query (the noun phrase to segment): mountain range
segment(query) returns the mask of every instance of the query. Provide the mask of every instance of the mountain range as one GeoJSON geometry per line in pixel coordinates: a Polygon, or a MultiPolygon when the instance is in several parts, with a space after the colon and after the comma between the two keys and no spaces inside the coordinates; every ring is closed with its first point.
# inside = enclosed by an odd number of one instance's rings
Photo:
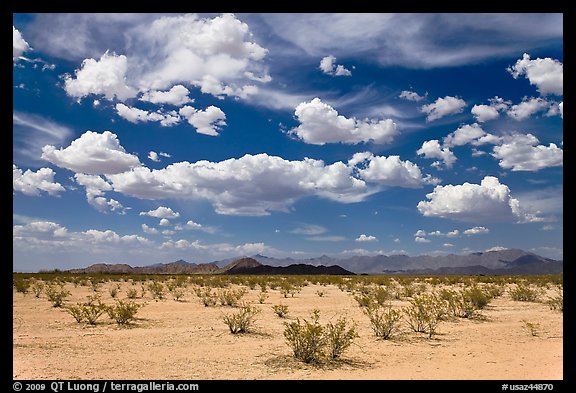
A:
{"type": "Polygon", "coordinates": [[[191,263],[181,260],[169,263],[160,263],[136,268],[126,264],[95,264],[85,268],[68,270],[73,273],[101,273],[180,274],[339,274],[432,274],[483,275],[555,274],[563,272],[563,261],[557,261],[518,249],[501,250],[473,253],[465,255],[450,254],[439,256],[422,255],[418,256],[397,255],[355,256],[343,259],[334,258],[324,255],[320,257],[307,259],[273,258],[257,254],[251,257],[241,257],[201,264],[191,263]]]}

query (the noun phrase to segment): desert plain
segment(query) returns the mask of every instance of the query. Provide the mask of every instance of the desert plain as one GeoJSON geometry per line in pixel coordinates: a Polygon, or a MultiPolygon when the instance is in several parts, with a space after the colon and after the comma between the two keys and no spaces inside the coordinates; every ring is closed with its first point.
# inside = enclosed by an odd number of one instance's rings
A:
{"type": "MultiPolygon", "coordinates": [[[[495,297],[472,318],[447,318],[439,323],[433,336],[412,331],[404,320],[400,321],[397,332],[387,340],[374,335],[369,319],[355,298],[356,289],[331,283],[307,282],[299,290],[287,295],[279,289],[268,288],[263,296],[259,285],[230,284],[229,288],[245,288],[241,303],[250,303],[259,311],[249,332],[233,335],[223,320],[225,316],[237,312],[239,308],[219,305],[205,306],[197,293],[198,285],[186,282],[177,301],[167,289],[163,299],[154,298],[143,283],[126,279],[105,281],[96,286],[66,282],[63,288],[71,293],[60,307],[54,307],[44,294],[13,292],[13,379],[136,379],[231,380],[532,380],[563,380],[563,313],[550,307],[546,301],[558,293],[558,285],[544,284],[539,301],[513,301],[510,295],[516,283],[503,283],[501,295],[495,297]],[[283,333],[287,323],[310,318],[313,309],[319,310],[321,324],[335,322],[342,316],[355,325],[358,336],[339,358],[309,365],[295,359],[283,333]],[[103,314],[94,325],[77,322],[66,309],[95,295],[105,304],[113,304],[118,299],[126,299],[129,289],[136,289],[139,295],[131,301],[142,305],[132,322],[124,327],[103,314]],[[288,314],[283,318],[277,316],[272,305],[288,305],[288,314]],[[117,288],[114,299],[111,294],[113,286],[117,288]]],[[[461,284],[432,284],[430,279],[417,278],[422,292],[433,293],[440,287],[457,287],[461,284]]],[[[411,296],[396,296],[386,303],[397,310],[410,305],[411,296]]]]}

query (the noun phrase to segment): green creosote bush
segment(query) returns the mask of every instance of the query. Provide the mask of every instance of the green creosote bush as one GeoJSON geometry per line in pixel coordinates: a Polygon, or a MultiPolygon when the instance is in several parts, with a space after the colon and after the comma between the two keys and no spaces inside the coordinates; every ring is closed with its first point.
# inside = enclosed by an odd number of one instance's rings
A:
{"type": "Polygon", "coordinates": [[[326,295],[327,293],[326,291],[322,290],[317,290],[316,293],[319,297],[322,297],[326,295]]]}
{"type": "Polygon", "coordinates": [[[387,288],[383,286],[379,286],[379,287],[375,289],[372,293],[372,296],[375,302],[380,305],[384,305],[392,296],[391,292],[387,288]]]}
{"type": "Polygon", "coordinates": [[[311,317],[311,321],[304,319],[302,323],[299,318],[296,322],[285,323],[284,336],[293,353],[294,358],[305,363],[318,363],[324,355],[326,340],[323,326],[318,322],[319,318],[319,310],[314,310],[311,317]]]}
{"type": "Polygon", "coordinates": [[[548,304],[551,310],[557,310],[561,312],[563,312],[563,291],[560,287],[557,290],[558,295],[551,297],[549,297],[546,303],[548,304]]]}
{"type": "Polygon", "coordinates": [[[391,338],[395,332],[399,330],[399,325],[402,318],[402,314],[399,310],[395,310],[390,306],[371,305],[371,306],[365,308],[363,311],[368,317],[370,321],[372,329],[376,337],[387,339],[391,338]]]}
{"type": "Polygon", "coordinates": [[[53,307],[61,307],[64,301],[67,297],[72,294],[61,285],[50,284],[45,288],[45,292],[49,301],[52,303],[53,307]]]}
{"type": "Polygon", "coordinates": [[[340,357],[343,353],[353,342],[355,338],[359,337],[356,330],[356,326],[353,322],[350,327],[346,318],[343,317],[338,319],[335,324],[329,323],[324,328],[325,332],[324,333],[329,357],[333,359],[340,357]]]}
{"type": "Polygon", "coordinates": [[[120,287],[120,285],[119,284],[115,284],[109,289],[109,293],[112,298],[116,298],[118,294],[120,287]]]}
{"type": "Polygon", "coordinates": [[[540,298],[541,294],[541,290],[536,288],[531,288],[530,286],[523,283],[518,283],[516,287],[510,290],[510,295],[513,300],[517,301],[534,302],[538,302],[540,298]]]}
{"type": "Polygon", "coordinates": [[[263,304],[266,300],[269,297],[267,293],[263,292],[260,292],[258,296],[258,300],[260,304],[263,304]]]}
{"type": "Polygon", "coordinates": [[[339,358],[347,348],[352,344],[354,339],[358,337],[355,323],[349,325],[349,321],[345,318],[339,318],[336,323],[329,323],[323,327],[319,322],[319,310],[315,309],[312,313],[310,320],[304,319],[289,323],[284,323],[285,326],[284,335],[288,345],[292,348],[294,358],[305,363],[319,363],[326,356],[331,359],[339,358]]]}
{"type": "Polygon", "coordinates": [[[260,310],[248,304],[242,306],[237,313],[233,313],[228,315],[225,315],[223,319],[224,323],[229,327],[231,333],[234,334],[244,333],[248,332],[254,323],[256,315],[260,312],[260,310]]]}
{"type": "Polygon", "coordinates": [[[354,298],[357,302],[360,307],[368,307],[372,304],[374,300],[372,296],[369,294],[360,293],[355,295],[354,294],[354,298]]]}
{"type": "Polygon", "coordinates": [[[185,291],[184,289],[180,287],[175,287],[171,292],[174,299],[174,300],[179,301],[183,300],[183,298],[185,295],[185,291]]]}
{"type": "Polygon", "coordinates": [[[165,292],[164,291],[164,285],[161,283],[156,281],[152,281],[152,282],[148,284],[148,290],[151,292],[153,299],[157,299],[162,300],[164,299],[165,292]]]}
{"type": "Polygon", "coordinates": [[[227,290],[227,289],[219,291],[219,296],[221,305],[226,306],[236,307],[243,296],[245,295],[246,291],[243,287],[242,289],[234,290],[233,289],[227,290]]]}
{"type": "Polygon", "coordinates": [[[128,289],[126,296],[129,299],[136,299],[138,296],[138,292],[135,288],[132,288],[128,289]]]}
{"type": "Polygon", "coordinates": [[[410,306],[405,307],[403,310],[406,316],[406,321],[408,325],[413,331],[418,332],[427,333],[429,338],[432,338],[436,331],[437,327],[441,320],[439,316],[443,313],[439,308],[444,307],[440,299],[435,296],[427,294],[422,294],[416,296],[410,300],[410,306]]]}
{"type": "Polygon", "coordinates": [[[108,310],[107,306],[99,302],[98,303],[91,302],[87,303],[78,303],[74,306],[67,307],[67,312],[71,314],[75,318],[76,322],[80,323],[85,320],[89,325],[95,325],[98,318],[108,310]]]}
{"type": "Polygon", "coordinates": [[[278,304],[280,305],[276,305],[272,306],[272,307],[274,311],[280,318],[285,318],[288,313],[288,306],[286,305],[278,304]]]}
{"type": "Polygon", "coordinates": [[[116,300],[115,304],[107,307],[107,312],[110,318],[120,325],[126,325],[130,323],[134,320],[139,308],[142,306],[133,301],[129,300],[116,300]]]}
{"type": "Polygon", "coordinates": [[[13,285],[17,292],[22,293],[25,295],[27,294],[31,285],[30,281],[26,279],[16,278],[14,279],[13,280],[13,285]]]}
{"type": "Polygon", "coordinates": [[[41,281],[35,281],[32,285],[31,287],[33,292],[34,293],[36,298],[40,298],[41,295],[44,290],[45,286],[45,284],[41,281]]]}

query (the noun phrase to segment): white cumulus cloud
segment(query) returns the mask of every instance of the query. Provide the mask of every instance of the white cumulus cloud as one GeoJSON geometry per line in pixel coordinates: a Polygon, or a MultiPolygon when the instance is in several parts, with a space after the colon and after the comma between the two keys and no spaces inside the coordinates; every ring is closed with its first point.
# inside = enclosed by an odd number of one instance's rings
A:
{"type": "Polygon", "coordinates": [[[475,226],[477,227],[470,228],[466,230],[463,231],[463,234],[468,235],[468,236],[473,235],[486,234],[490,232],[489,229],[486,228],[482,226],[475,226]]]}
{"type": "Polygon", "coordinates": [[[39,196],[42,190],[52,196],[56,196],[60,192],[66,191],[60,183],[54,181],[55,172],[50,168],[41,168],[34,172],[29,169],[24,172],[15,165],[13,165],[13,190],[31,196],[39,196]]]}
{"type": "Polygon", "coordinates": [[[539,140],[533,134],[513,134],[504,137],[502,145],[494,146],[492,156],[500,160],[499,164],[502,168],[514,171],[537,171],[548,167],[563,166],[563,149],[552,143],[547,146],[539,144],[539,140]]]}
{"type": "Polygon", "coordinates": [[[159,154],[154,151],[150,151],[148,155],[148,158],[152,161],[156,162],[160,162],[159,154]]]}
{"type": "Polygon", "coordinates": [[[379,120],[371,119],[359,120],[355,118],[347,118],[338,114],[338,112],[328,104],[324,103],[318,98],[314,98],[311,102],[301,102],[295,109],[295,116],[301,124],[290,131],[290,134],[298,136],[304,142],[310,144],[323,145],[327,143],[335,143],[354,144],[372,142],[380,144],[386,144],[391,142],[397,133],[397,126],[391,119],[379,120]]]}
{"type": "Polygon", "coordinates": [[[422,96],[415,92],[405,90],[403,91],[402,91],[398,97],[406,100],[411,101],[418,102],[426,98],[428,94],[427,92],[422,96]]]}
{"type": "Polygon", "coordinates": [[[180,217],[180,213],[176,212],[174,212],[171,208],[162,206],[161,206],[156,209],[145,212],[140,212],[139,215],[142,216],[147,216],[164,219],[171,219],[180,217]]]}
{"type": "Polygon", "coordinates": [[[467,124],[463,125],[445,137],[443,141],[443,145],[449,147],[462,146],[468,144],[476,146],[488,143],[494,144],[499,142],[499,138],[484,131],[479,124],[475,123],[471,124],[467,124]]]}
{"type": "Polygon", "coordinates": [[[522,209],[518,200],[512,197],[508,186],[500,183],[498,178],[486,175],[479,185],[466,182],[461,185],[454,185],[436,186],[432,193],[427,194],[428,201],[420,201],[417,206],[421,214],[427,217],[439,217],[468,222],[486,222],[509,221],[523,222],[534,221],[537,217],[532,217],[529,212],[522,209]]]}
{"type": "Polygon", "coordinates": [[[71,143],[68,147],[57,149],[51,145],[47,145],[42,148],[42,158],[56,165],[70,170],[75,172],[89,174],[114,174],[124,172],[140,165],[139,158],[126,152],[119,142],[116,135],[109,131],[101,133],[87,131],[71,143]]]}
{"type": "Polygon", "coordinates": [[[13,61],[17,60],[21,56],[22,56],[24,52],[28,51],[31,49],[28,43],[23,37],[20,31],[13,26],[13,61]]]}
{"type": "Polygon", "coordinates": [[[529,98],[525,97],[521,103],[511,106],[507,112],[508,116],[518,121],[524,120],[537,113],[550,110],[551,105],[556,105],[555,103],[551,103],[544,99],[539,97],[537,98],[529,98]]]}
{"type": "Polygon", "coordinates": [[[352,75],[351,71],[347,69],[342,65],[336,65],[336,57],[332,55],[328,55],[321,59],[320,63],[319,68],[324,73],[328,75],[337,76],[350,76],[352,75]]]}
{"type": "Polygon", "coordinates": [[[145,101],[150,102],[156,104],[168,104],[176,106],[180,106],[193,101],[189,96],[190,92],[185,86],[181,85],[174,85],[170,90],[166,91],[159,91],[153,90],[144,92],[140,98],[141,101],[145,101]]]}
{"type": "Polygon", "coordinates": [[[457,159],[453,152],[447,147],[441,147],[438,140],[431,140],[423,142],[421,149],[416,151],[418,155],[422,155],[426,158],[433,159],[439,159],[443,161],[446,168],[451,168],[457,159]]]}
{"type": "Polygon", "coordinates": [[[429,239],[422,237],[415,237],[414,241],[418,243],[430,243],[431,241],[429,239]]]}
{"type": "Polygon", "coordinates": [[[500,97],[496,96],[493,98],[489,99],[490,104],[488,105],[483,104],[479,105],[474,105],[471,111],[475,118],[477,122],[484,122],[498,118],[500,113],[507,111],[509,106],[511,105],[511,101],[506,101],[500,97]]]}
{"type": "Polygon", "coordinates": [[[75,181],[79,184],[85,187],[87,202],[101,212],[118,210],[122,212],[123,206],[121,203],[113,199],[107,199],[103,196],[106,191],[111,191],[113,187],[100,176],[96,175],[89,175],[80,173],[76,173],[74,176],[75,181]]]}
{"type": "Polygon", "coordinates": [[[226,125],[225,121],[226,117],[225,113],[219,108],[211,105],[204,110],[199,110],[193,107],[187,105],[179,109],[179,114],[187,119],[190,124],[196,128],[198,133],[211,136],[215,136],[219,135],[219,131],[226,125]]]}
{"type": "Polygon", "coordinates": [[[400,160],[399,156],[375,156],[371,153],[367,152],[362,153],[356,153],[348,163],[354,167],[359,166],[358,173],[362,179],[385,186],[392,186],[408,188],[419,188],[426,184],[437,184],[439,180],[428,175],[424,176],[417,165],[408,160],[404,161],[400,160]]]}
{"type": "Polygon", "coordinates": [[[109,100],[117,99],[122,101],[136,96],[137,90],[127,85],[127,79],[126,75],[128,66],[127,58],[123,55],[110,54],[106,51],[98,61],[92,58],[83,60],[81,67],[75,71],[75,78],[70,75],[66,75],[64,79],[64,89],[68,95],[79,100],[92,94],[98,95],[102,95],[109,100]]]}
{"type": "Polygon", "coordinates": [[[154,235],[159,234],[159,231],[155,228],[149,226],[145,224],[142,224],[141,227],[144,233],[154,235]]]}
{"type": "Polygon", "coordinates": [[[266,82],[270,79],[260,61],[264,59],[268,51],[253,41],[249,26],[239,20],[232,14],[226,14],[212,18],[201,18],[193,13],[179,16],[166,16],[156,19],[152,23],[140,26],[132,32],[134,58],[142,61],[138,70],[139,86],[156,90],[167,89],[177,84],[187,83],[198,87],[204,92],[218,96],[223,95],[245,97],[256,92],[255,86],[246,84],[250,81],[266,82]]]}
{"type": "Polygon", "coordinates": [[[548,58],[538,58],[532,61],[528,53],[524,53],[523,57],[512,66],[507,69],[515,79],[523,75],[529,80],[531,84],[536,86],[541,95],[545,95],[552,94],[561,96],[563,93],[563,65],[559,60],[548,58]]]}
{"type": "Polygon", "coordinates": [[[451,114],[462,113],[463,109],[466,105],[466,102],[460,98],[450,96],[446,96],[443,98],[439,98],[433,103],[425,105],[421,107],[421,112],[426,113],[427,117],[426,119],[428,122],[436,120],[451,114]]]}
{"type": "Polygon", "coordinates": [[[360,242],[373,242],[378,240],[375,236],[362,234],[357,238],[356,237],[355,241],[360,242]]]}

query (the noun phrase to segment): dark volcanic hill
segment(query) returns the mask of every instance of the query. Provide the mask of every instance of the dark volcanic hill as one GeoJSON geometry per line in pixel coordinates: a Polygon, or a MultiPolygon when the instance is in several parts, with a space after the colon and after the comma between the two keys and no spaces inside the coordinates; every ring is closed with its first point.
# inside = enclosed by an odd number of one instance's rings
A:
{"type": "Polygon", "coordinates": [[[222,274],[233,274],[278,275],[354,275],[354,273],[346,270],[341,267],[336,265],[328,266],[321,265],[317,266],[306,264],[294,264],[287,266],[276,266],[264,265],[252,258],[243,258],[229,264],[222,269],[222,274]]]}

